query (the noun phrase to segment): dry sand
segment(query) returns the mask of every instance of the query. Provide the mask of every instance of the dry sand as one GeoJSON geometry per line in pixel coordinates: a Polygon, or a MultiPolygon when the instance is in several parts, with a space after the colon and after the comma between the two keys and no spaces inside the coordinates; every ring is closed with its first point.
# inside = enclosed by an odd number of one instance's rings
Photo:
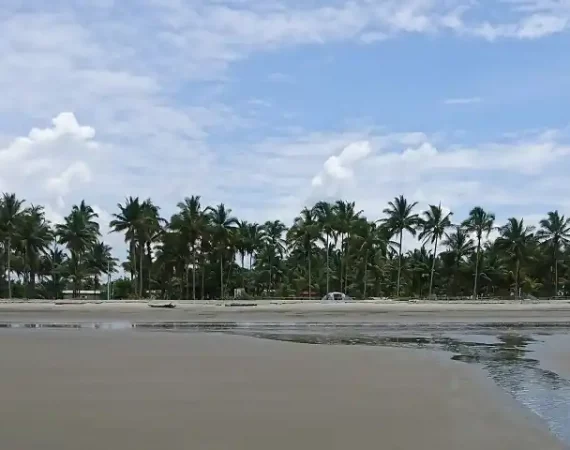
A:
{"type": "Polygon", "coordinates": [[[549,433],[473,367],[436,357],[430,352],[381,348],[316,346],[210,334],[181,334],[128,332],[0,330],[0,436],[1,448],[6,450],[173,449],[223,449],[264,450],[373,448],[396,449],[480,450],[485,449],[547,450],[564,448],[549,433]]]}
{"type": "Polygon", "coordinates": [[[401,322],[410,323],[465,322],[470,323],[493,322],[570,322],[570,303],[559,301],[535,303],[514,302],[501,304],[445,303],[349,303],[345,304],[305,303],[275,305],[268,302],[262,303],[255,307],[228,307],[223,305],[179,303],[175,309],[150,308],[146,302],[133,303],[115,302],[95,304],[57,305],[50,302],[10,303],[0,300],[0,322],[36,321],[88,321],[112,319],[117,320],[146,321],[300,321],[352,322],[356,323],[367,322],[386,323],[401,322]]]}

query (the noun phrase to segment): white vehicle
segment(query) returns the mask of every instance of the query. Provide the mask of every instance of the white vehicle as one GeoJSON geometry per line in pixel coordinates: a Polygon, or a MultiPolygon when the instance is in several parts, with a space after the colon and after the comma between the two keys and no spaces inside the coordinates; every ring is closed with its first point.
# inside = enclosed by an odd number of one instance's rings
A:
{"type": "Polygon", "coordinates": [[[343,301],[350,300],[350,296],[349,298],[346,294],[339,292],[330,292],[324,296],[322,300],[329,301],[343,301]]]}

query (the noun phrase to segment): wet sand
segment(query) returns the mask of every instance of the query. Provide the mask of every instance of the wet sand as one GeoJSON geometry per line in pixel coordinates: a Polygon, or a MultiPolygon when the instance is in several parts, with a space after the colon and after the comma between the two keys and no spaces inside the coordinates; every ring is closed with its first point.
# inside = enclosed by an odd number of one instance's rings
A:
{"type": "Polygon", "coordinates": [[[536,346],[535,355],[539,357],[540,365],[543,369],[549,370],[570,381],[570,334],[561,334],[563,335],[541,336],[541,342],[536,346]]]}
{"type": "Polygon", "coordinates": [[[158,449],[316,449],[376,448],[395,449],[489,449],[546,450],[564,448],[544,427],[474,368],[423,351],[372,347],[317,346],[214,334],[192,334],[83,331],[0,330],[0,399],[1,447],[8,449],[158,449]]]}
{"type": "Polygon", "coordinates": [[[554,351],[547,356],[547,368],[553,371],[559,375],[569,380],[570,380],[570,350],[566,349],[567,350],[554,351]]]}

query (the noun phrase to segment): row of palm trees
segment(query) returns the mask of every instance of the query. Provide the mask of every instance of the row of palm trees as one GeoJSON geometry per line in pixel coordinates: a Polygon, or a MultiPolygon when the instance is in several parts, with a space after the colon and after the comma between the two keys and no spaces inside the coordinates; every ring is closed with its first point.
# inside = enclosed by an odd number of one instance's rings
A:
{"type": "Polygon", "coordinates": [[[111,255],[111,248],[100,240],[99,225],[96,220],[98,216],[89,205],[84,202],[74,206],[64,222],[53,225],[45,219],[44,207],[32,204],[26,207],[25,202],[12,193],[4,193],[0,199],[0,237],[2,242],[0,252],[3,269],[0,279],[0,291],[4,297],[49,297],[58,298],[66,288],[71,287],[74,295],[82,288],[82,281],[89,277],[88,287],[98,289],[100,276],[116,270],[116,261],[111,255]],[[39,277],[40,287],[36,286],[39,277]]]}
{"type": "MultiPolygon", "coordinates": [[[[129,197],[120,205],[109,225],[112,231],[124,235],[128,256],[121,266],[126,276],[113,282],[114,298],[147,297],[203,299],[235,296],[248,297],[319,297],[330,291],[339,291],[356,298],[375,296],[411,297],[456,296],[564,296],[570,289],[570,221],[557,211],[548,212],[537,230],[514,217],[498,227],[494,215],[480,207],[473,208],[465,220],[454,222],[452,213],[435,204],[420,213],[417,204],[401,196],[388,203],[381,220],[369,221],[353,202],[319,202],[302,210],[289,227],[277,219],[261,224],[238,220],[224,204],[204,207],[199,196],[191,196],[178,203],[176,212],[168,220],[160,216],[160,208],[149,199],[129,197]],[[403,251],[407,235],[417,237],[419,242],[412,251],[403,251]],[[494,230],[499,234],[495,240],[488,239],[494,230]]],[[[84,201],[74,207],[61,224],[47,223],[41,206],[27,205],[14,194],[4,194],[0,202],[1,261],[4,268],[0,289],[12,297],[14,282],[19,295],[55,297],[66,287],[76,294],[83,288],[98,289],[100,277],[116,270],[117,263],[107,245],[102,242],[96,213],[84,201]]]]}

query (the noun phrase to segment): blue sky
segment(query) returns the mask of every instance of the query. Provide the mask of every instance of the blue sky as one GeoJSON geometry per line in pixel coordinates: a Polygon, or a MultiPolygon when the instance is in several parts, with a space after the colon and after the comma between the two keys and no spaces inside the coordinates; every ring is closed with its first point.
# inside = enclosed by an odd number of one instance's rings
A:
{"type": "MultiPolygon", "coordinates": [[[[153,197],[168,218],[183,196],[201,195],[205,204],[223,202],[242,218],[258,222],[277,217],[289,223],[303,206],[320,198],[355,200],[370,218],[378,218],[387,201],[400,193],[419,202],[420,209],[439,201],[461,219],[476,203],[494,212],[501,221],[514,214],[534,223],[550,209],[570,210],[570,186],[566,179],[570,166],[570,0],[328,0],[135,0],[54,0],[5,0],[0,15],[0,188],[46,206],[49,218],[57,222],[82,197],[95,206],[105,223],[125,196],[153,197]]],[[[121,238],[115,235],[109,242],[119,245],[121,238]]]]}

